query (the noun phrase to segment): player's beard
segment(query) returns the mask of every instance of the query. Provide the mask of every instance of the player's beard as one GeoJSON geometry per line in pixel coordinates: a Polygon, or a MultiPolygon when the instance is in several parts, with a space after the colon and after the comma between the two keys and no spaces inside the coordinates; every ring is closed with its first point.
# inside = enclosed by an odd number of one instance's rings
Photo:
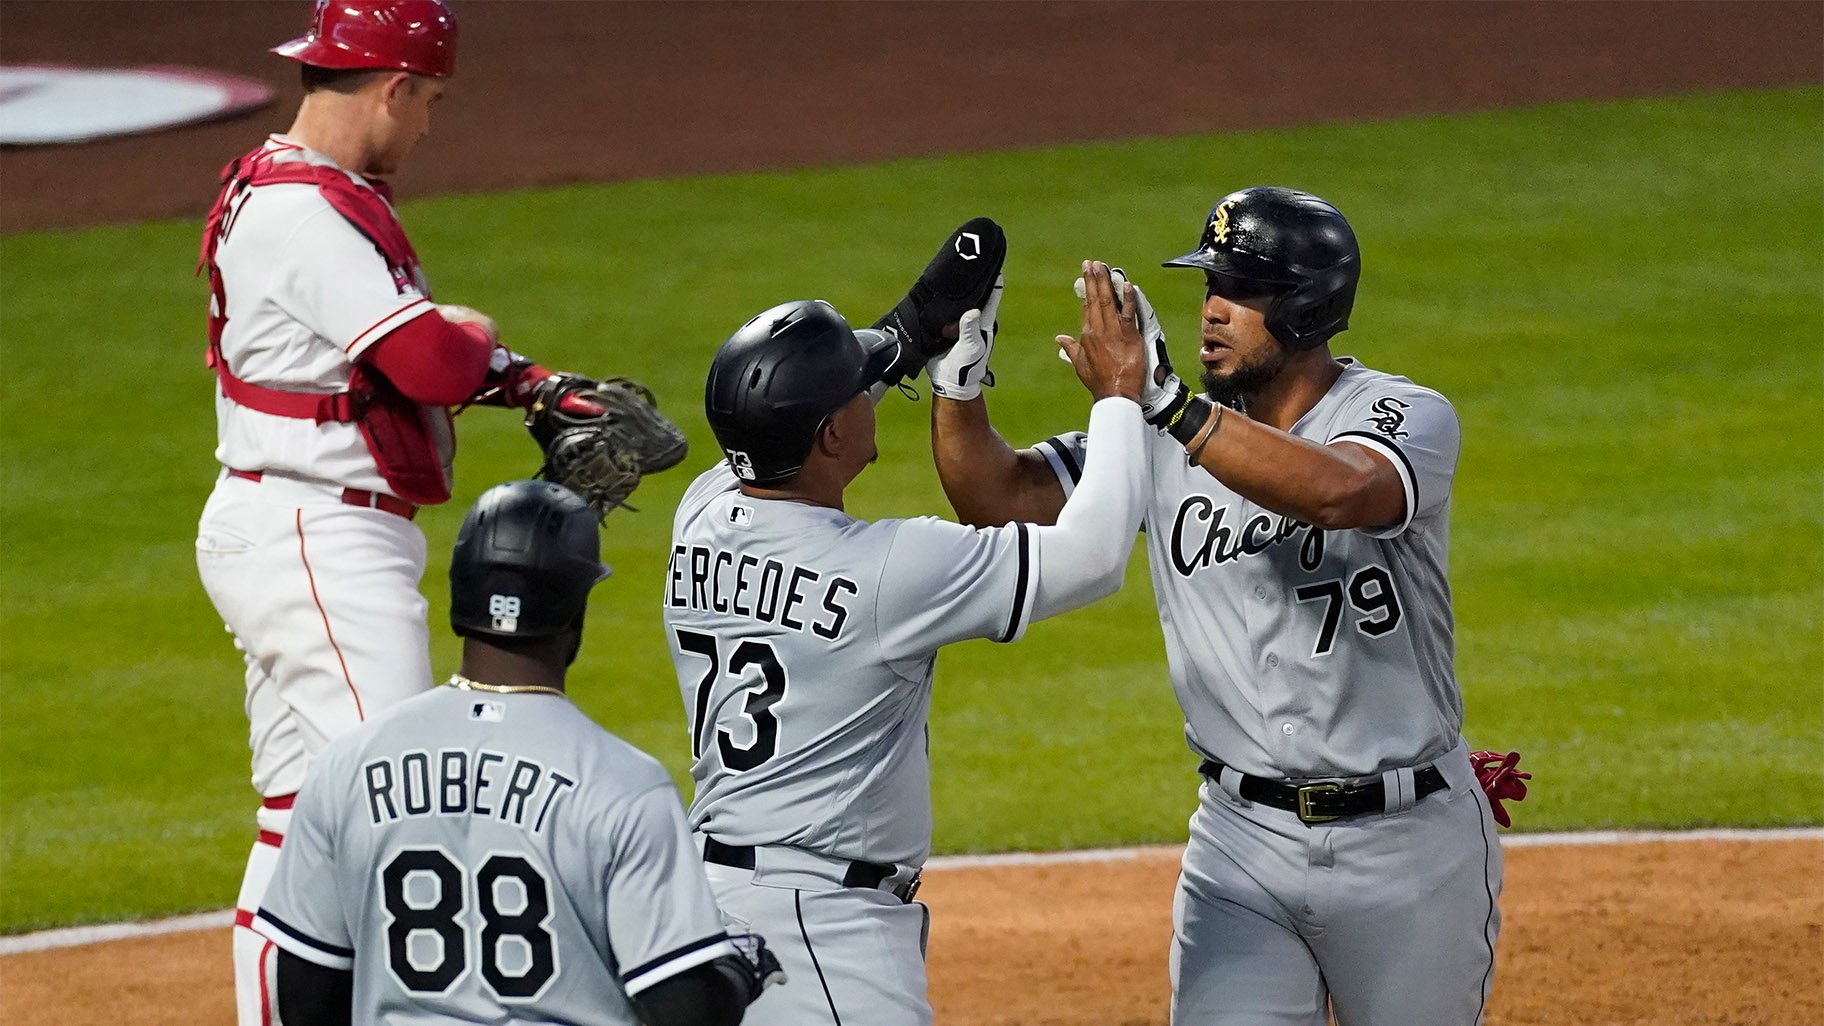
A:
{"type": "Polygon", "coordinates": [[[1235,409],[1243,409],[1246,396],[1257,392],[1280,375],[1290,360],[1291,350],[1274,339],[1271,346],[1251,358],[1239,361],[1231,371],[1221,375],[1206,366],[1201,376],[1201,383],[1208,398],[1217,403],[1235,409]]]}

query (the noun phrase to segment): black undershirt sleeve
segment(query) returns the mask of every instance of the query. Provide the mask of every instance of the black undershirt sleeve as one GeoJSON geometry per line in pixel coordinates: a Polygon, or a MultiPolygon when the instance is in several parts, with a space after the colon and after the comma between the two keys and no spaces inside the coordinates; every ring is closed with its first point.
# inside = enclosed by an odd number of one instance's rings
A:
{"type": "Polygon", "coordinates": [[[323,967],[280,949],[277,953],[277,1002],[280,1021],[289,1026],[352,1026],[352,972],[323,967]]]}
{"type": "Polygon", "coordinates": [[[723,967],[726,957],[680,972],[642,991],[632,999],[642,1022],[647,1026],[738,1026],[748,1004],[745,988],[734,972],[723,967]]]}

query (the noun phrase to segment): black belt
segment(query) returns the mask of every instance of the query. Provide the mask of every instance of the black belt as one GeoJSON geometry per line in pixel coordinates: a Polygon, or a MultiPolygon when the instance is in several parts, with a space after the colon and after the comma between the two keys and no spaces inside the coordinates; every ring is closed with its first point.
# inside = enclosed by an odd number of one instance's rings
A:
{"type": "MultiPolygon", "coordinates": [[[[1296,813],[1304,823],[1320,823],[1371,812],[1378,813],[1385,810],[1384,784],[1378,779],[1364,781],[1343,779],[1288,781],[1261,778],[1242,774],[1240,778],[1239,793],[1245,800],[1296,813]]],[[[1432,764],[1414,771],[1415,801],[1448,787],[1442,773],[1432,764]]],[[[1205,760],[1199,767],[1199,773],[1213,781],[1218,781],[1224,765],[1214,760],[1205,760]]]]}
{"type": "MultiPolygon", "coordinates": [[[[726,844],[705,835],[703,855],[704,862],[753,871],[756,866],[756,849],[752,846],[738,846],[726,844]]],[[[882,883],[896,874],[897,869],[894,865],[857,861],[849,862],[841,883],[846,887],[875,890],[880,890],[882,883]]],[[[919,888],[919,874],[914,874],[912,878],[898,885],[889,892],[904,902],[910,902],[919,888]]]]}

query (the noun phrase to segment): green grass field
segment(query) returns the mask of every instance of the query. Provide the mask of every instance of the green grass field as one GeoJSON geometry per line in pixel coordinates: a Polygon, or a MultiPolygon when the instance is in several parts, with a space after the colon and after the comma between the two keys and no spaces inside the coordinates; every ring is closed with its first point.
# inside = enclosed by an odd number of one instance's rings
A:
{"type": "MultiPolygon", "coordinates": [[[[1352,329],[1334,348],[1444,391],[1460,408],[1466,440],[1456,487],[1452,568],[1471,741],[1523,750],[1537,780],[1518,817],[1523,829],[1820,823],[1824,809],[1814,778],[1824,752],[1824,405],[1824,91],[1806,88],[1031,151],[798,173],[708,177],[413,202],[404,215],[442,297],[490,311],[516,346],[555,366],[645,379],[692,434],[695,468],[715,452],[697,402],[713,348],[751,313],[789,297],[822,296],[863,322],[893,301],[948,229],[976,212],[999,218],[1012,242],[992,410],[1005,435],[1023,442],[1083,424],[1088,402],[1048,339],[1076,323],[1069,284],[1083,256],[1133,267],[1188,360],[1202,283],[1155,264],[1190,247],[1213,198],[1248,183],[1296,184],[1336,201],[1364,239],[1366,270],[1352,329]]],[[[197,225],[170,223],[0,237],[4,386],[0,393],[0,731],[0,932],[219,907],[231,903],[252,831],[239,663],[194,575],[193,524],[214,477],[210,378],[201,365],[204,287],[190,276],[197,225]]],[[[941,659],[932,741],[939,851],[1052,848],[1180,839],[1193,802],[1194,764],[1181,739],[1142,558],[1125,591],[1095,608],[1035,627],[1019,645],[962,644],[941,659]]],[[[687,741],[658,611],[671,509],[691,474],[683,469],[644,485],[640,514],[615,514],[604,537],[617,576],[599,591],[573,691],[597,720],[680,769],[687,741]]],[[[448,607],[441,561],[467,503],[492,482],[530,472],[536,452],[513,418],[482,409],[465,415],[457,500],[420,518],[434,554],[425,585],[436,626],[448,607]]],[[[851,492],[863,517],[946,512],[927,453],[925,405],[890,399],[881,414],[883,460],[851,492]]],[[[455,644],[439,639],[436,666],[452,668],[455,644]]]]}

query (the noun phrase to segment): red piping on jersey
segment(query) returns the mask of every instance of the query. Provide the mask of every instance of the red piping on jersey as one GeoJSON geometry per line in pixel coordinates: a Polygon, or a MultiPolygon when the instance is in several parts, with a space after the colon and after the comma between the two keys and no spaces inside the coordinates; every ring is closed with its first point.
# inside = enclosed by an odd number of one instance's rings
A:
{"type": "MultiPolygon", "coordinates": [[[[420,302],[428,302],[428,300],[414,299],[389,313],[374,322],[357,335],[343,350],[346,355],[371,332],[385,322],[420,302]]],[[[382,338],[388,337],[384,334],[382,338]]]]}
{"type": "Polygon", "coordinates": [[[282,847],[283,838],[282,834],[274,831],[264,830],[260,830],[257,839],[257,843],[277,848],[282,847]]]}
{"type": "Polygon", "coordinates": [[[264,797],[261,802],[262,808],[273,810],[288,810],[293,807],[296,797],[296,792],[288,794],[264,797]]]}
{"type": "Polygon", "coordinates": [[[321,616],[330,645],[335,652],[345,681],[354,700],[357,712],[358,720],[364,721],[365,717],[361,701],[346,665],[346,661],[334,637],[327,613],[321,602],[305,550],[305,537],[302,525],[302,510],[298,509],[295,514],[296,528],[299,540],[301,562],[305,570],[313,600],[321,616]]]}

